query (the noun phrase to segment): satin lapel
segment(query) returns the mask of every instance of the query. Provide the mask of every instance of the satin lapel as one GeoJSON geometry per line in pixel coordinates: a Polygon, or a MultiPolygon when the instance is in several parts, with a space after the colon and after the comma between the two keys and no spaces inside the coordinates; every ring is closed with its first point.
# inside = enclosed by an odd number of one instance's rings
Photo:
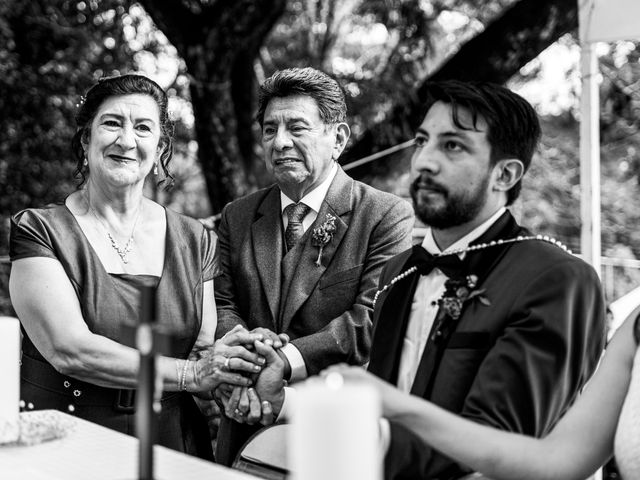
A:
{"type": "MultiPolygon", "coordinates": [[[[370,360],[368,370],[385,381],[396,384],[402,348],[414,294],[420,276],[414,273],[394,284],[385,296],[378,300],[376,307],[375,321],[370,360]]],[[[398,267],[389,276],[390,280],[406,269],[405,263],[412,250],[408,250],[399,260],[398,267]]]]}
{"type": "Polygon", "coordinates": [[[279,189],[274,186],[264,199],[258,210],[258,217],[251,227],[253,252],[260,280],[268,301],[274,324],[277,318],[280,299],[281,279],[281,263],[283,247],[281,215],[279,189]]]}
{"type": "MultiPolygon", "coordinates": [[[[474,252],[469,252],[465,260],[468,274],[472,274],[478,276],[478,287],[481,287],[482,283],[501,258],[512,244],[508,244],[501,246],[489,247],[485,249],[474,252]]],[[[502,239],[514,238],[518,235],[526,235],[528,232],[519,226],[509,211],[507,211],[480,237],[469,245],[476,245],[483,244],[502,239]]]]}
{"type": "Polygon", "coordinates": [[[442,309],[439,309],[433,324],[433,326],[423,352],[410,393],[427,399],[430,398],[433,382],[437,373],[441,359],[450,337],[455,330],[459,322],[446,317],[442,309]]]}
{"type": "Polygon", "coordinates": [[[286,255],[283,261],[283,282],[280,325],[281,331],[286,331],[294,315],[307,300],[327,268],[336,252],[349,226],[350,220],[352,190],[354,181],[339,168],[323,202],[315,222],[305,233],[298,244],[286,255]],[[312,232],[327,220],[327,213],[335,217],[336,230],[332,239],[323,249],[320,267],[315,264],[320,249],[312,244],[312,232]]]}
{"type": "MultiPolygon", "coordinates": [[[[462,319],[454,320],[446,317],[440,308],[437,314],[411,389],[411,394],[425,398],[430,398],[433,382],[437,373],[442,356],[450,338],[462,319]]],[[[465,260],[467,274],[475,274],[478,278],[478,288],[481,288],[482,283],[497,264],[500,258],[504,255],[511,244],[501,246],[490,247],[476,252],[469,252],[465,260]]],[[[524,230],[519,227],[508,210],[480,237],[470,244],[475,245],[486,243],[500,239],[512,238],[520,234],[527,234],[524,230]]]]}

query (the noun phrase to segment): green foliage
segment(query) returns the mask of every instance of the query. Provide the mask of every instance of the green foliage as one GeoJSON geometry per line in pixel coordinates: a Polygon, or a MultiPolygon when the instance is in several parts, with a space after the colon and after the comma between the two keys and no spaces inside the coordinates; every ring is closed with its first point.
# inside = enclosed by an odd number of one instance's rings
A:
{"type": "Polygon", "coordinates": [[[543,134],[539,148],[523,181],[523,189],[517,207],[521,214],[523,223],[534,231],[552,235],[575,251],[579,251],[580,227],[580,201],[578,143],[578,124],[570,113],[555,117],[550,115],[542,121],[543,134]]]}
{"type": "MultiPolygon", "coordinates": [[[[22,209],[60,201],[75,188],[77,181],[73,176],[75,164],[70,154],[70,140],[75,130],[74,115],[82,94],[100,77],[135,70],[167,51],[166,39],[152,25],[139,7],[130,5],[129,0],[80,1],[58,0],[36,0],[28,2],[10,0],[0,5],[0,114],[0,131],[6,132],[0,143],[0,219],[22,209]]],[[[190,137],[181,123],[177,130],[181,139],[190,137]]],[[[185,90],[184,86],[174,85],[173,94],[185,90]]],[[[1,235],[7,236],[4,227],[1,235]]]]}
{"type": "Polygon", "coordinates": [[[131,65],[131,54],[125,49],[117,49],[118,39],[122,40],[122,6],[117,1],[97,2],[41,1],[23,2],[11,0],[3,6],[0,34],[0,56],[3,60],[0,75],[0,110],[5,113],[0,117],[0,128],[7,135],[0,145],[0,189],[5,193],[0,200],[0,214],[6,215],[28,206],[36,206],[59,201],[73,189],[72,175],[75,168],[69,154],[69,141],[74,132],[74,112],[81,95],[97,76],[131,65]]]}
{"type": "MultiPolygon", "coordinates": [[[[211,213],[198,159],[198,146],[194,141],[194,125],[204,121],[195,117],[188,97],[192,77],[162,33],[155,28],[142,8],[128,0],[8,0],[0,4],[0,130],[0,217],[0,255],[6,254],[7,216],[22,208],[58,202],[75,187],[68,144],[73,132],[75,106],[81,95],[99,76],[138,69],[159,69],[160,63],[175,65],[166,82],[178,122],[175,161],[176,187],[170,192],[152,191],[158,201],[199,217],[211,213]]],[[[337,77],[346,91],[354,140],[386,116],[392,107],[414,93],[417,86],[446,59],[517,0],[474,2],[467,0],[320,0],[316,1],[290,0],[284,13],[260,49],[254,69],[259,82],[278,68],[313,65],[337,77]]],[[[638,183],[640,176],[639,99],[640,53],[636,44],[621,41],[602,57],[602,206],[603,252],[640,256],[640,230],[630,227],[638,224],[638,183]]],[[[577,251],[580,231],[577,96],[574,89],[574,104],[563,113],[545,118],[543,143],[525,182],[521,200],[515,205],[527,226],[559,237],[577,251]]],[[[365,180],[381,188],[406,196],[409,151],[372,164],[365,180]],[[390,171],[383,164],[397,166],[390,171]]],[[[255,158],[254,174],[223,181],[249,184],[251,176],[263,184],[271,180],[264,174],[259,143],[250,150],[255,158]]],[[[392,138],[410,138],[415,126],[397,121],[387,131],[392,138]]],[[[512,82],[517,86],[537,78],[541,71],[534,61],[512,82]]],[[[208,2],[192,1],[193,15],[211,8],[208,2]]],[[[571,45],[571,38],[561,41],[571,45]]]]}
{"type": "MultiPolygon", "coordinates": [[[[639,50],[638,45],[631,42],[621,42],[611,45],[608,51],[599,58],[603,79],[600,91],[601,163],[602,250],[604,255],[611,255],[623,245],[628,245],[636,257],[640,257],[640,232],[630,227],[640,222],[640,210],[636,207],[640,202],[640,135],[638,131],[640,124],[637,115],[640,102],[637,86],[640,82],[639,50]]],[[[573,248],[577,250],[580,228],[579,140],[578,94],[574,91],[573,106],[560,115],[546,117],[541,150],[527,177],[531,187],[524,195],[523,212],[529,223],[558,235],[575,244],[573,248]]],[[[571,40],[564,39],[567,46],[572,47],[571,40]]]]}
{"type": "Polygon", "coordinates": [[[484,5],[462,0],[436,0],[428,2],[417,0],[352,0],[341,2],[328,0],[313,2],[298,0],[288,2],[286,12],[272,31],[261,51],[259,66],[262,78],[268,76],[275,70],[294,66],[312,66],[322,69],[338,79],[346,92],[353,135],[352,139],[356,138],[372,125],[382,120],[389,109],[406,98],[437,64],[479,30],[514,0],[484,2],[484,5]],[[443,13],[449,24],[457,24],[457,28],[441,26],[443,13]]]}

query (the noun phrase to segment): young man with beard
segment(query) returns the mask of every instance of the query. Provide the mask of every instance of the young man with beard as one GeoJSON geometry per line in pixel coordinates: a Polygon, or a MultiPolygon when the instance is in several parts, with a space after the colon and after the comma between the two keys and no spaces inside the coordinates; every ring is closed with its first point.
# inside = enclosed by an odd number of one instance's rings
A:
{"type": "MultiPolygon", "coordinates": [[[[517,224],[507,208],[518,198],[522,178],[529,166],[540,135],[539,120],[531,105],[510,90],[493,84],[449,81],[430,85],[426,116],[418,129],[413,156],[411,192],[417,217],[430,227],[423,242],[389,260],[382,271],[374,304],[374,329],[368,373],[357,367],[339,366],[327,370],[380,386],[372,374],[394,385],[405,394],[417,396],[478,423],[508,431],[537,436],[546,434],[571,404],[595,368],[604,344],[605,308],[599,279],[594,270],[551,238],[533,234],[517,224]]],[[[470,469],[437,452],[401,424],[402,413],[395,412],[381,430],[386,444],[385,479],[457,479],[469,473],[470,469]]],[[[260,378],[277,378],[282,366],[273,350],[259,343],[256,350],[268,360],[260,378]]],[[[281,389],[275,381],[270,381],[268,399],[281,389]]]]}
{"type": "MultiPolygon", "coordinates": [[[[530,104],[510,90],[494,84],[450,81],[431,84],[427,114],[417,131],[413,156],[411,193],[417,217],[430,227],[422,244],[392,258],[382,271],[374,313],[374,330],[369,371],[408,394],[419,396],[476,422],[509,431],[538,436],[545,435],[566,410],[594,370],[604,345],[605,308],[599,280],[593,269],[549,237],[536,236],[518,224],[507,208],[518,198],[522,178],[530,164],[540,133],[538,118],[530,104]]],[[[390,441],[385,464],[385,478],[457,479],[470,470],[433,450],[391,419],[390,441]]]]}

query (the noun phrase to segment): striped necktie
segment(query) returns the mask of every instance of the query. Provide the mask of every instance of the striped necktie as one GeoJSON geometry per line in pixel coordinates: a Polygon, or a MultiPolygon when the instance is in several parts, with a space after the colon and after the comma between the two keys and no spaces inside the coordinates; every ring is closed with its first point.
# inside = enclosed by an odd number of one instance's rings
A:
{"type": "Polygon", "coordinates": [[[284,213],[287,215],[288,221],[287,227],[285,231],[285,240],[287,248],[287,251],[291,250],[304,233],[302,222],[310,209],[310,207],[303,203],[296,203],[294,204],[290,204],[284,209],[284,213]]]}

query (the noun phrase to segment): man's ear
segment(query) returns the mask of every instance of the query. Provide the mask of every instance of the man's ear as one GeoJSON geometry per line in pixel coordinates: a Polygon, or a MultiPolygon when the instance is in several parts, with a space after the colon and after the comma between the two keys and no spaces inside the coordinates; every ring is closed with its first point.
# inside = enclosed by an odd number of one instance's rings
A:
{"type": "Polygon", "coordinates": [[[336,131],[336,138],[332,155],[332,160],[337,161],[337,160],[345,148],[351,133],[349,127],[346,123],[342,122],[337,124],[336,131]]]}
{"type": "Polygon", "coordinates": [[[502,191],[506,192],[519,182],[524,174],[524,166],[521,160],[513,158],[505,159],[498,161],[494,168],[495,181],[494,182],[494,189],[498,191],[502,191]]]}

